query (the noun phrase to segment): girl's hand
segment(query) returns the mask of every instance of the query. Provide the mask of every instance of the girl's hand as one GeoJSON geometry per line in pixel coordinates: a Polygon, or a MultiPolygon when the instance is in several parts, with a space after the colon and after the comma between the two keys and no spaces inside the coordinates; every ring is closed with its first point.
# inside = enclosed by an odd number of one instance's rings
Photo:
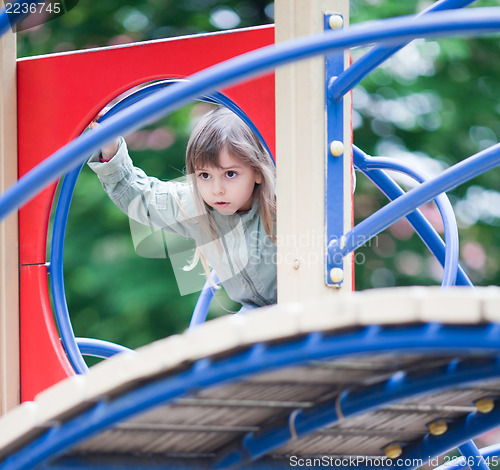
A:
{"type": "MultiPolygon", "coordinates": [[[[106,162],[112,159],[117,152],[119,146],[119,142],[118,137],[111,142],[105,145],[101,148],[101,161],[106,162]]],[[[96,121],[92,121],[89,126],[91,129],[99,125],[96,121]]]]}

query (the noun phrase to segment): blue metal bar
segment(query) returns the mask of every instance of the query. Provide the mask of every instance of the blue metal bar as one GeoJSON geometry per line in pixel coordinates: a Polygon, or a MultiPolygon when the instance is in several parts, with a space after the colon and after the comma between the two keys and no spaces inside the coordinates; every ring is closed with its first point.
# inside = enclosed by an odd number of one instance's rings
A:
{"type": "MultiPolygon", "coordinates": [[[[487,325],[477,325],[473,330],[434,323],[410,326],[396,329],[390,327],[372,326],[325,335],[314,333],[290,341],[267,344],[258,344],[233,356],[200,360],[187,369],[154,382],[145,384],[112,400],[104,400],[81,414],[49,430],[19,451],[10,453],[0,466],[1,470],[26,470],[61,455],[78,443],[122,420],[195,390],[228,381],[233,381],[257,372],[261,373],[314,360],[348,356],[352,354],[392,351],[400,353],[420,351],[454,351],[458,354],[475,350],[496,353],[500,339],[500,326],[495,324],[487,325]]],[[[344,393],[340,404],[344,416],[351,416],[396,400],[424,392],[430,392],[468,382],[498,377],[500,370],[500,360],[496,356],[477,363],[455,361],[437,370],[376,384],[363,390],[344,393]]],[[[226,465],[246,462],[257,458],[282,445],[291,438],[290,429],[286,426],[258,436],[250,434],[245,437],[240,448],[225,456],[219,463],[226,465]]],[[[302,435],[337,421],[334,403],[331,401],[313,409],[300,412],[295,422],[298,435],[302,435]]],[[[474,428],[478,432],[500,422],[500,409],[495,409],[488,415],[489,419],[482,429],[474,428]]],[[[460,435],[457,443],[464,442],[460,435]]]]}
{"type": "Polygon", "coordinates": [[[49,269],[54,310],[56,320],[60,333],[62,342],[69,360],[71,364],[77,373],[82,374],[87,372],[88,368],[81,354],[75,338],[74,332],[69,314],[65,292],[63,259],[64,253],[64,244],[69,210],[74,192],[75,185],[84,163],[67,175],[66,175],[62,183],[53,224],[49,269]]]}
{"type": "Polygon", "coordinates": [[[101,358],[107,358],[111,357],[116,354],[124,352],[135,352],[135,351],[120,345],[106,341],[96,339],[86,338],[76,338],[76,342],[82,355],[91,356],[101,358]]]}
{"type": "Polygon", "coordinates": [[[328,249],[331,256],[344,256],[353,251],[370,239],[418,207],[432,200],[437,196],[499,165],[500,161],[500,143],[491,147],[468,158],[445,170],[442,174],[424,183],[391,202],[361,222],[345,235],[341,241],[333,240],[329,243],[328,249]]]}
{"type": "MultiPolygon", "coordinates": [[[[458,268],[459,246],[459,240],[458,229],[451,204],[448,198],[445,194],[441,194],[435,200],[442,217],[446,241],[444,271],[442,286],[447,287],[453,286],[457,277],[458,268]]],[[[421,172],[397,160],[379,157],[375,158],[369,156],[365,154],[358,148],[354,148],[353,152],[355,155],[355,165],[363,171],[368,171],[372,169],[384,169],[396,171],[409,175],[419,183],[423,183],[429,177],[421,172]]]]}
{"type": "MultiPolygon", "coordinates": [[[[436,257],[440,263],[444,266],[445,260],[445,245],[442,239],[433,227],[418,209],[406,215],[408,220],[429,249],[436,257]]],[[[362,171],[376,186],[380,188],[389,199],[393,200],[405,194],[403,190],[387,175],[381,170],[362,171]]],[[[459,264],[456,285],[466,285],[472,287],[473,285],[459,264]]],[[[356,160],[356,149],[353,156],[356,160]]]]}
{"type": "MultiPolygon", "coordinates": [[[[338,76],[336,80],[330,84],[329,91],[329,98],[336,102],[358,84],[364,78],[382,63],[408,44],[407,42],[398,45],[390,46],[376,45],[368,52],[338,76]]],[[[417,16],[434,12],[461,8],[474,2],[476,0],[439,0],[417,16]]]]}
{"type": "MultiPolygon", "coordinates": [[[[344,162],[344,152],[332,154],[331,147],[332,142],[337,142],[344,146],[344,101],[332,102],[328,99],[328,88],[330,81],[344,71],[345,55],[343,51],[325,55],[325,124],[327,148],[325,158],[325,193],[324,197],[325,231],[327,241],[333,238],[339,239],[345,233],[344,200],[344,165],[350,166],[350,162],[344,162]]],[[[327,285],[337,285],[342,283],[333,281],[330,274],[333,268],[339,268],[344,270],[343,257],[332,261],[325,249],[324,270],[324,278],[327,285]]],[[[329,23],[332,14],[324,14],[324,27],[325,31],[331,30],[329,23]]]]}
{"type": "MultiPolygon", "coordinates": [[[[189,329],[191,329],[205,321],[211,303],[214,296],[214,288],[211,282],[207,280],[204,285],[194,309],[189,326],[189,329]]],[[[214,283],[217,284],[219,283],[219,279],[215,271],[211,271],[211,275],[214,283]]]]}
{"type": "Polygon", "coordinates": [[[275,67],[295,60],[304,59],[329,51],[340,50],[351,46],[377,42],[391,42],[409,40],[415,37],[449,36],[457,33],[466,34],[492,32],[500,30],[500,15],[498,7],[491,7],[462,11],[440,12],[418,18],[406,17],[370,22],[343,30],[306,37],[257,50],[216,65],[191,76],[191,81],[174,85],[158,92],[109,119],[105,124],[75,139],[49,157],[7,189],[0,199],[0,221],[11,211],[16,210],[48,184],[59,176],[75,167],[89,155],[117,136],[126,134],[158,119],[193,99],[217,87],[222,87],[247,78],[254,77],[275,67]]]}
{"type": "MultiPolygon", "coordinates": [[[[371,465],[360,465],[358,462],[355,466],[357,470],[390,470],[396,468],[403,470],[409,470],[433,464],[434,459],[457,446],[461,448],[468,444],[460,444],[472,438],[490,430],[497,428],[500,418],[500,410],[496,409],[487,414],[474,412],[467,415],[453,424],[453,428],[448,430],[443,436],[433,436],[428,434],[419,442],[403,450],[401,456],[395,459],[391,459],[389,465],[383,465],[383,460],[379,459],[377,463],[371,462],[371,465]]],[[[458,464],[453,464],[454,460],[435,468],[434,470],[452,470],[465,468],[469,465],[488,457],[484,450],[480,453],[457,459],[458,464]]],[[[491,455],[498,455],[500,451],[497,444],[489,451],[491,455]]],[[[353,466],[341,465],[335,467],[341,470],[353,470],[353,466]]],[[[487,470],[488,465],[479,468],[487,470]]],[[[491,463],[497,463],[492,458],[491,463]]],[[[316,468],[329,468],[320,466],[316,468]]]]}
{"type": "MultiPolygon", "coordinates": [[[[188,81],[184,79],[166,79],[145,86],[139,90],[125,97],[108,110],[105,114],[99,121],[100,122],[113,116],[124,109],[140,101],[158,91],[168,86],[188,81]]],[[[267,143],[257,127],[244,111],[234,102],[222,93],[215,91],[208,95],[197,98],[201,101],[224,106],[232,111],[243,120],[258,138],[270,156],[272,157],[272,153],[267,143]]]]}
{"type": "MultiPolygon", "coordinates": [[[[498,427],[500,416],[500,409],[496,408],[491,412],[486,414],[475,412],[469,414],[451,427],[446,433],[441,436],[435,436],[427,435],[418,443],[405,449],[399,459],[409,462],[414,462],[418,460],[426,462],[429,458],[433,458],[441,455],[459,445],[461,447],[468,441],[477,436],[483,433],[498,427]]],[[[403,470],[412,470],[416,466],[407,464],[397,467],[403,470]]],[[[477,463],[477,457],[473,458],[477,463]]],[[[472,458],[467,464],[472,462],[472,458]]]]}
{"type": "Polygon", "coordinates": [[[490,470],[489,466],[486,463],[482,455],[473,440],[470,440],[463,444],[457,448],[465,459],[470,470],[490,470]]]}

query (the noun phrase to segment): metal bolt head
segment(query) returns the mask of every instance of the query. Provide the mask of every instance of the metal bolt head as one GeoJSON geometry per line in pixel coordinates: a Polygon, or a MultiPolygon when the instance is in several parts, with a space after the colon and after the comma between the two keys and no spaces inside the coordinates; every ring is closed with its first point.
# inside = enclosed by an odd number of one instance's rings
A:
{"type": "Polygon", "coordinates": [[[438,420],[440,421],[435,421],[429,424],[428,428],[431,435],[438,436],[443,434],[448,430],[448,426],[446,422],[442,420],[438,420]]]}
{"type": "Polygon", "coordinates": [[[331,142],[330,147],[330,151],[333,156],[337,157],[341,156],[344,152],[344,146],[343,142],[336,140],[335,140],[331,142]]]}
{"type": "Polygon", "coordinates": [[[342,282],[344,278],[344,273],[342,269],[340,268],[332,268],[330,272],[330,277],[331,281],[335,284],[338,284],[342,282]]]}
{"type": "Polygon", "coordinates": [[[490,412],[494,409],[495,405],[494,400],[490,398],[484,398],[475,402],[475,405],[478,411],[478,412],[483,413],[485,414],[490,412]]]}
{"type": "Polygon", "coordinates": [[[384,452],[387,457],[391,459],[395,459],[399,457],[402,453],[402,448],[400,444],[390,444],[384,448],[384,452]]]}
{"type": "Polygon", "coordinates": [[[332,30],[338,29],[342,28],[344,23],[342,15],[334,14],[329,17],[329,25],[332,30]]]}

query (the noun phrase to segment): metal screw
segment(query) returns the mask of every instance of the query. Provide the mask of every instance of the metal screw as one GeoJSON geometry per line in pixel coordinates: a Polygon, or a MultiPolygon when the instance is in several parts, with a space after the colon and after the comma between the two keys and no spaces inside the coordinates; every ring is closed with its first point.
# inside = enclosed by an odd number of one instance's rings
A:
{"type": "Polygon", "coordinates": [[[297,259],[295,259],[293,263],[293,268],[296,270],[298,270],[300,266],[300,261],[297,259]]]}
{"type": "Polygon", "coordinates": [[[475,402],[475,405],[478,411],[485,414],[491,412],[494,408],[495,405],[493,399],[489,398],[485,398],[479,400],[475,402]]]}
{"type": "Polygon", "coordinates": [[[332,268],[330,272],[330,277],[331,281],[335,284],[338,284],[342,282],[344,278],[344,273],[342,269],[340,268],[332,268]]]}
{"type": "Polygon", "coordinates": [[[386,456],[391,459],[395,459],[399,457],[402,453],[402,448],[400,444],[391,444],[386,447],[385,447],[384,451],[386,456]]]}
{"type": "Polygon", "coordinates": [[[330,151],[333,156],[337,157],[341,156],[344,152],[344,143],[338,140],[335,140],[331,142],[330,147],[330,151]]]}
{"type": "Polygon", "coordinates": [[[442,420],[438,421],[436,421],[429,424],[428,428],[431,435],[438,436],[443,434],[448,430],[448,426],[446,422],[442,420]]]}
{"type": "Polygon", "coordinates": [[[329,16],[329,25],[332,30],[338,29],[342,28],[344,23],[343,18],[341,15],[336,14],[329,16]]]}

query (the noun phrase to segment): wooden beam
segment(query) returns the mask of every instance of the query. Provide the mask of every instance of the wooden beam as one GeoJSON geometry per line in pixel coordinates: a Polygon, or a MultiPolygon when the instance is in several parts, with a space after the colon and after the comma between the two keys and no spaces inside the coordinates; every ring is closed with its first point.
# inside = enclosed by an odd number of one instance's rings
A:
{"type": "MultiPolygon", "coordinates": [[[[276,70],[276,127],[277,181],[278,302],[303,301],[338,292],[337,288],[327,287],[325,280],[325,176],[326,141],[325,132],[325,76],[324,57],[320,56],[309,60],[294,63],[276,70]]],[[[328,12],[339,12],[344,18],[344,27],[348,27],[349,13],[349,0],[275,0],[276,42],[290,40],[298,37],[322,32],[324,28],[324,14],[328,12]]],[[[344,187],[349,188],[344,194],[346,201],[344,231],[349,230],[351,222],[351,152],[346,152],[344,187]]],[[[344,101],[344,122],[348,123],[344,132],[345,149],[351,149],[350,114],[351,103],[349,95],[344,101]]],[[[344,264],[344,279],[342,290],[352,290],[350,257],[346,257],[344,264]]],[[[344,61],[347,67],[349,59],[347,52],[344,61]]]]}
{"type": "MultiPolygon", "coordinates": [[[[4,414],[18,404],[20,399],[19,360],[19,262],[18,223],[17,212],[0,223],[0,414],[4,414]]],[[[9,31],[0,38],[0,193],[4,192],[7,188],[17,181],[17,111],[16,78],[16,35],[9,31]]]]}

